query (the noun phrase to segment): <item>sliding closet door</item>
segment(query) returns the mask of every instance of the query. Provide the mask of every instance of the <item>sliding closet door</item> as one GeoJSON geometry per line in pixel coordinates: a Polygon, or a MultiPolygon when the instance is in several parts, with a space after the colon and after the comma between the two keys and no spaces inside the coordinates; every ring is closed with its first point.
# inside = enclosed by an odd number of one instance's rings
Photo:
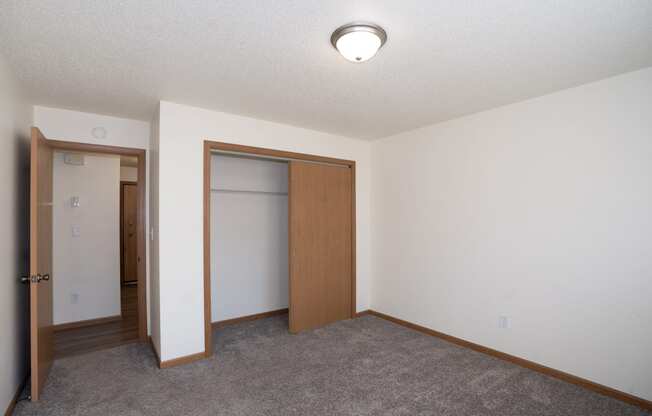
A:
{"type": "Polygon", "coordinates": [[[290,331],[295,332],[318,327],[336,321],[351,318],[352,270],[352,169],[348,167],[292,161],[290,165],[289,182],[289,208],[290,284],[289,321],[290,331]]]}

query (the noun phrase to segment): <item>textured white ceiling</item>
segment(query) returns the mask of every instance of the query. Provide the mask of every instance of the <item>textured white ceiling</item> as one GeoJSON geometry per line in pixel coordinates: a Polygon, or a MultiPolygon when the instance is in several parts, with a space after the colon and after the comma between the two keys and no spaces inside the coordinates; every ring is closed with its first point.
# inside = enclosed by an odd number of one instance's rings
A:
{"type": "Polygon", "coordinates": [[[37,104],[150,120],[159,99],[261,118],[359,138],[373,139],[652,65],[652,0],[493,0],[443,1],[425,0],[237,0],[233,1],[205,0],[171,1],[139,0],[0,0],[0,51],[22,79],[37,104]],[[351,64],[338,55],[329,42],[330,33],[341,24],[360,20],[376,22],[388,30],[388,42],[375,58],[364,64],[351,64]]]}

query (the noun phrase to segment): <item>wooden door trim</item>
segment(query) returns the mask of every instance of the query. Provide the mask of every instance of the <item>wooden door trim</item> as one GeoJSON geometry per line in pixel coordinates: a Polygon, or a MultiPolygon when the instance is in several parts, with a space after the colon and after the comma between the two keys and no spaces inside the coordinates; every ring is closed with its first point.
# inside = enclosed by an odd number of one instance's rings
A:
{"type": "Polygon", "coordinates": [[[210,217],[211,157],[212,144],[208,141],[204,141],[204,166],[203,189],[204,193],[203,198],[203,253],[204,283],[203,287],[204,291],[204,324],[205,346],[204,354],[207,358],[212,355],[212,324],[211,303],[210,266],[211,262],[210,255],[211,246],[210,241],[210,217]]]}
{"type": "Polygon", "coordinates": [[[132,156],[137,158],[137,180],[136,184],[138,191],[137,216],[138,220],[137,241],[137,254],[141,261],[138,262],[138,333],[140,342],[147,342],[147,312],[146,295],[147,291],[146,272],[147,257],[146,248],[146,216],[145,212],[146,204],[146,149],[132,148],[67,141],[66,140],[47,140],[55,151],[73,151],[77,152],[132,156]]]}
{"type": "Polygon", "coordinates": [[[319,163],[325,163],[346,166],[352,168],[352,217],[351,238],[352,242],[351,301],[351,318],[356,317],[356,225],[355,206],[356,192],[355,161],[287,151],[222,142],[205,139],[204,143],[203,208],[203,214],[204,294],[204,316],[205,346],[204,357],[212,356],[212,340],[210,266],[210,254],[211,250],[210,237],[210,199],[211,157],[212,151],[230,152],[244,155],[268,157],[319,163]]]}
{"type": "Polygon", "coordinates": [[[225,152],[230,152],[247,156],[260,156],[270,158],[276,158],[311,162],[332,164],[348,166],[355,166],[355,161],[302,153],[266,148],[235,144],[223,142],[206,140],[204,144],[208,144],[210,150],[225,152]]]}
{"type": "Polygon", "coordinates": [[[352,198],[351,199],[351,273],[351,318],[356,317],[357,311],[356,281],[356,272],[357,268],[356,257],[356,199],[356,167],[354,162],[350,167],[352,180],[351,187],[352,198]]]}

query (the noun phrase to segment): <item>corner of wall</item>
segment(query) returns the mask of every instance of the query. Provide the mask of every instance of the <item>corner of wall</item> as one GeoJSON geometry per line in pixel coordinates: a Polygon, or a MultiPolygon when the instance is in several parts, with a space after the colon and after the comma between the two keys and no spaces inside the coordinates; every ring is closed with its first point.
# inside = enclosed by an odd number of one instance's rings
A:
{"type": "Polygon", "coordinates": [[[149,222],[148,238],[150,246],[149,264],[150,272],[150,282],[149,286],[150,298],[150,327],[152,344],[160,358],[161,354],[160,296],[159,273],[159,163],[160,107],[157,107],[156,111],[151,123],[149,147],[149,222]]]}
{"type": "Polygon", "coordinates": [[[22,91],[16,78],[0,55],[0,200],[10,202],[0,205],[0,227],[3,231],[0,237],[0,332],[0,369],[0,410],[4,411],[11,403],[28,372],[28,293],[25,286],[20,283],[19,276],[29,273],[29,249],[28,232],[29,210],[29,181],[30,127],[32,123],[32,108],[22,91]]]}

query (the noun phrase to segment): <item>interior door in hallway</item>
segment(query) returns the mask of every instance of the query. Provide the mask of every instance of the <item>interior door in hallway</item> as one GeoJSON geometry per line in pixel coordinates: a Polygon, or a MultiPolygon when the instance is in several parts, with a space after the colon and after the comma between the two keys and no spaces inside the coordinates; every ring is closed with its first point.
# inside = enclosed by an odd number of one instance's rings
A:
{"type": "Polygon", "coordinates": [[[49,142],[37,128],[33,127],[31,134],[30,199],[30,275],[27,279],[29,285],[30,301],[30,341],[31,373],[31,400],[38,400],[46,380],[53,361],[53,301],[52,266],[53,186],[53,149],[49,142]]]}
{"type": "Polygon", "coordinates": [[[318,327],[340,320],[352,318],[352,281],[353,277],[352,244],[352,191],[353,187],[352,168],[343,166],[291,161],[289,177],[289,235],[290,287],[289,320],[290,331],[295,332],[318,327]]]}
{"type": "Polygon", "coordinates": [[[129,282],[137,282],[137,270],[138,266],[137,257],[137,201],[138,195],[136,183],[130,182],[121,182],[121,215],[122,261],[122,268],[121,277],[122,283],[129,282]]]}

